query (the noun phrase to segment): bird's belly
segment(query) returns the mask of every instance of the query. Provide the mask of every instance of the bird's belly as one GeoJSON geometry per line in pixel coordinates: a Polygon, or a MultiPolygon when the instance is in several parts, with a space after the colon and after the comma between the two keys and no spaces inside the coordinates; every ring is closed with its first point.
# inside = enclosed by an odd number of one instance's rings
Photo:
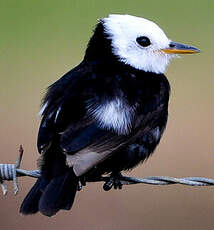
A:
{"type": "Polygon", "coordinates": [[[141,137],[138,138],[135,142],[124,147],[118,151],[116,152],[110,157],[98,165],[97,165],[96,169],[100,172],[100,174],[104,173],[115,172],[119,172],[125,170],[129,170],[133,168],[146,159],[152,154],[159,142],[161,137],[162,132],[160,131],[159,127],[155,127],[157,128],[151,130],[146,134],[141,137]]]}

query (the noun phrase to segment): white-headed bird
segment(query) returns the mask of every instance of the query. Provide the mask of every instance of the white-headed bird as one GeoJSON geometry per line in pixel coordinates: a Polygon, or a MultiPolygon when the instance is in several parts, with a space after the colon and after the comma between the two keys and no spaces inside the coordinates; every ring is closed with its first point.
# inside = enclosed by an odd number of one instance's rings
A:
{"type": "Polygon", "coordinates": [[[193,47],[174,42],[169,39],[158,25],[153,22],[143,18],[127,15],[111,15],[99,21],[89,42],[82,62],[49,87],[42,103],[41,115],[42,119],[38,135],[38,150],[41,155],[40,165],[41,175],[22,203],[20,212],[24,214],[33,214],[39,211],[44,215],[51,216],[55,214],[61,209],[67,210],[71,209],[79,183],[78,181],[96,178],[104,174],[109,173],[116,187],[120,186],[117,180],[122,170],[129,170],[141,163],[152,154],[158,144],[165,129],[168,115],[168,103],[170,91],[170,85],[164,74],[167,66],[172,58],[179,54],[197,53],[200,51],[193,47]]]}

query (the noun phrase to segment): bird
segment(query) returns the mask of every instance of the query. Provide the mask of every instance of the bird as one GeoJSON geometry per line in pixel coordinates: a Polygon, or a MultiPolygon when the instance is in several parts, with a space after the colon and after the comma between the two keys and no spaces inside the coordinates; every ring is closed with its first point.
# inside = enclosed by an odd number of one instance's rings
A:
{"type": "Polygon", "coordinates": [[[109,175],[116,189],[122,185],[117,181],[123,171],[131,170],[151,156],[161,139],[167,123],[168,113],[168,105],[170,93],[170,85],[164,73],[171,60],[181,54],[192,54],[201,52],[197,48],[170,40],[159,26],[150,20],[136,16],[115,14],[111,14],[99,20],[87,45],[83,59],[81,63],[68,72],[49,87],[43,99],[40,112],[41,122],[38,133],[37,145],[40,156],[38,163],[41,173],[41,177],[36,182],[23,201],[20,208],[20,213],[27,215],[39,212],[46,216],[50,217],[56,214],[61,210],[71,210],[79,184],[87,179],[92,180],[105,174],[109,175]]]}

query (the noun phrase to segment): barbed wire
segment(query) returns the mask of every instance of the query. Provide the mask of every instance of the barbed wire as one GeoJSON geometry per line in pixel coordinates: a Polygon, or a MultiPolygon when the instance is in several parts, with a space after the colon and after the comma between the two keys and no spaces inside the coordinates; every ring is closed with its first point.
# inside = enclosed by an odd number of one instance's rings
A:
{"type": "MultiPolygon", "coordinates": [[[[121,175],[117,177],[117,184],[115,184],[115,178],[108,176],[101,176],[93,179],[89,178],[84,181],[81,181],[81,185],[78,188],[80,191],[83,184],[84,186],[86,182],[105,182],[103,186],[104,190],[108,191],[113,187],[121,189],[123,185],[128,185],[144,183],[143,184],[159,185],[163,185],[180,184],[190,186],[214,186],[214,179],[207,178],[201,177],[192,177],[178,178],[163,176],[156,176],[141,178],[129,177],[121,175]]],[[[20,166],[24,150],[20,144],[18,159],[15,164],[0,164],[0,184],[2,189],[3,195],[6,195],[8,191],[5,183],[4,182],[5,180],[9,181],[13,181],[14,189],[14,195],[16,195],[19,190],[17,177],[27,176],[36,178],[40,178],[40,170],[24,170],[19,168],[20,166]]]]}

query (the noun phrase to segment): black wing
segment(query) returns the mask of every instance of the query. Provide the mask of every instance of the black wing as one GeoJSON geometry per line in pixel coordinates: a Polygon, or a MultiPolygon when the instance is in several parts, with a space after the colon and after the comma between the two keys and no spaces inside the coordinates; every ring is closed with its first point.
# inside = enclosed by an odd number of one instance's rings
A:
{"type": "Polygon", "coordinates": [[[87,82],[89,78],[87,75],[89,71],[84,65],[80,64],[80,65],[70,71],[48,88],[47,92],[43,100],[42,105],[41,113],[42,119],[39,130],[37,143],[38,149],[40,153],[47,149],[51,144],[51,142],[56,141],[59,137],[60,133],[65,132],[68,127],[73,123],[73,128],[78,129],[77,125],[74,125],[79,121],[85,116],[86,112],[84,102],[87,89],[87,82]]]}

